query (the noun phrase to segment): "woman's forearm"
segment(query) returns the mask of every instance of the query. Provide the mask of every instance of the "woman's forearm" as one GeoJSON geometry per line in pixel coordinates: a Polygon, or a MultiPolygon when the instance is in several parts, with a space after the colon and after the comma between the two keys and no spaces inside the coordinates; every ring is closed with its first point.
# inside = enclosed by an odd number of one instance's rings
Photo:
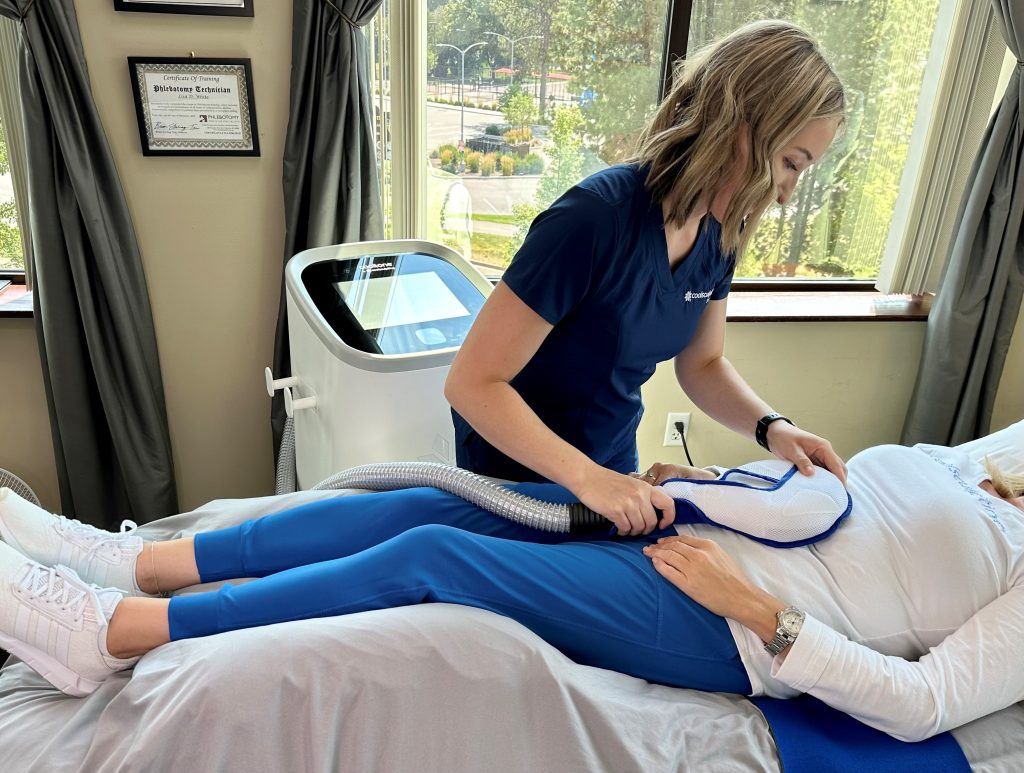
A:
{"type": "Polygon", "coordinates": [[[595,464],[584,453],[565,441],[549,429],[512,386],[506,382],[490,382],[457,387],[447,396],[455,410],[489,443],[507,456],[551,480],[571,490],[576,490],[588,469],[595,464]]]}
{"type": "Polygon", "coordinates": [[[677,371],[677,380],[686,394],[700,410],[741,435],[753,439],[757,421],[773,409],[756,394],[725,357],[719,357],[692,371],[677,371]]]}

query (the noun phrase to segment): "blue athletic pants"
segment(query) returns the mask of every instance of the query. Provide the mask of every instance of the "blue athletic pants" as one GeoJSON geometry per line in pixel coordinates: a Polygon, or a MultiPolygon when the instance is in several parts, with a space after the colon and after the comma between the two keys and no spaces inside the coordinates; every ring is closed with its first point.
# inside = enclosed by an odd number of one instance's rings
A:
{"type": "MultiPolygon", "coordinates": [[[[725,620],[703,608],[658,574],[641,549],[658,538],[676,534],[670,527],[639,538],[556,534],[519,525],[433,487],[330,498],[218,530],[194,535],[195,556],[201,582],[254,577],[261,578],[237,585],[227,583],[215,591],[175,596],[169,602],[169,637],[174,640],[287,621],[429,602],[456,603],[486,609],[513,618],[579,663],[610,669],[670,686],[749,694],[752,689],[725,620]]],[[[552,503],[576,501],[568,490],[552,483],[519,483],[509,487],[552,503]]]]}

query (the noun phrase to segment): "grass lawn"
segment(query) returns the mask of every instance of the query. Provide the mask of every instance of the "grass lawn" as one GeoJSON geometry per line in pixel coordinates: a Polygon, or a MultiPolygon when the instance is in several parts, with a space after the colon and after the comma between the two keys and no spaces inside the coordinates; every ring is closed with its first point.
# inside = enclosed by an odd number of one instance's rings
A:
{"type": "Polygon", "coordinates": [[[491,222],[514,224],[515,222],[515,215],[491,214],[473,213],[472,218],[476,220],[491,222]]]}
{"type": "Polygon", "coordinates": [[[472,261],[502,267],[507,266],[509,261],[502,257],[506,246],[512,239],[498,235],[473,233],[472,238],[472,261]]]}

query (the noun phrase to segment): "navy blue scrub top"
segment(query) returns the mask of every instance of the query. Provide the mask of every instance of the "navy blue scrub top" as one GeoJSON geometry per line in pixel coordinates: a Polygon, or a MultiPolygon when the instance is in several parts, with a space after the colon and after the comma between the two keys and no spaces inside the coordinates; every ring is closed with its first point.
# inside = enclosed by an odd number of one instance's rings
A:
{"type": "MultiPolygon", "coordinates": [[[[601,466],[623,473],[637,471],[638,461],[635,433],[643,413],[640,388],[654,372],[657,364],[678,355],[692,339],[700,316],[709,302],[728,296],[735,263],[733,255],[725,256],[720,247],[720,225],[710,213],[704,217],[692,251],[672,270],[669,264],[661,204],[653,201],[643,184],[647,169],[634,162],[611,166],[580,181],[534,218],[523,244],[501,279],[532,310],[554,326],[535,354],[510,383],[546,426],[601,466]]],[[[478,473],[516,481],[542,481],[546,479],[492,447],[453,409],[457,466],[478,473]]]]}

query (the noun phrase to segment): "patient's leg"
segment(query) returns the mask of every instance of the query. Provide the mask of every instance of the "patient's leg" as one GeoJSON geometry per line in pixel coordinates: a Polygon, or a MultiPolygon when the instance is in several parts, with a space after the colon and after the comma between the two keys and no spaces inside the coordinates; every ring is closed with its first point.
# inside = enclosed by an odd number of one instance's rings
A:
{"type": "Polygon", "coordinates": [[[238,585],[227,584],[215,592],[180,595],[167,600],[126,598],[115,610],[107,643],[113,655],[139,654],[162,642],[299,619],[330,616],[428,602],[450,602],[486,609],[515,619],[580,663],[608,668],[668,685],[747,693],[751,689],[726,622],[689,599],[655,571],[640,549],[658,537],[657,532],[645,538],[541,544],[490,537],[442,525],[419,526],[353,555],[295,568],[238,585]],[[131,632],[147,620],[152,624],[151,639],[132,643],[131,632]]]}
{"type": "MultiPolygon", "coordinates": [[[[350,555],[380,543],[419,525],[444,524],[471,532],[510,539],[552,543],[589,538],[548,532],[522,526],[478,507],[457,496],[433,488],[423,487],[363,495],[341,496],[310,503],[219,530],[200,533],[191,538],[147,544],[137,562],[136,577],[141,589],[148,593],[173,590],[199,583],[242,577],[262,577],[286,569],[350,555]]],[[[513,488],[548,501],[575,501],[571,494],[559,485],[535,484],[514,484],[513,488]]]]}

